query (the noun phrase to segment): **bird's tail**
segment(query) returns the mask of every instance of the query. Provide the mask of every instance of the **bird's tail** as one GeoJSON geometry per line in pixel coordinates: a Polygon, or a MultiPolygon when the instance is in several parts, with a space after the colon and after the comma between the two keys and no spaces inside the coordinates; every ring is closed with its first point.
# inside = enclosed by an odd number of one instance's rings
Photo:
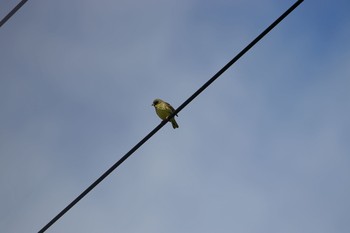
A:
{"type": "Polygon", "coordinates": [[[171,122],[174,129],[176,128],[180,128],[179,127],[177,123],[174,118],[170,120],[172,121],[171,122]]]}

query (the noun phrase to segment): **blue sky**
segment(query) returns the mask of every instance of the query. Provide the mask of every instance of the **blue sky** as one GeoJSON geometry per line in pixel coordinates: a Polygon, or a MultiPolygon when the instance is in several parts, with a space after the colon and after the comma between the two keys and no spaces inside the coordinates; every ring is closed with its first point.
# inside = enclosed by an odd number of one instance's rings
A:
{"type": "MultiPolygon", "coordinates": [[[[349,106],[350,68],[350,17],[348,0],[333,1],[306,1],[178,115],[179,129],[173,130],[170,125],[164,126],[159,132],[55,224],[47,232],[256,232],[296,232],[350,232],[350,168],[350,110],[349,106]]],[[[187,1],[86,1],[30,1],[0,29],[1,72],[0,85],[0,188],[0,232],[37,232],[60,211],[160,122],[151,105],[154,98],[163,98],[176,108],[291,5],[294,1],[241,1],[187,1]]],[[[1,1],[0,17],[4,16],[15,4],[9,1],[1,1]]]]}

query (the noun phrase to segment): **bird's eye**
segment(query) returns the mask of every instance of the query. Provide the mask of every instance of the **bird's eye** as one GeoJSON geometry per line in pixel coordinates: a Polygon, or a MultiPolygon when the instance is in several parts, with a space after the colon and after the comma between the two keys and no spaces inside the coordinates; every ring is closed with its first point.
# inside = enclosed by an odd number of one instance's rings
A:
{"type": "Polygon", "coordinates": [[[158,103],[157,99],[156,101],[153,102],[154,105],[157,105],[158,103]]]}

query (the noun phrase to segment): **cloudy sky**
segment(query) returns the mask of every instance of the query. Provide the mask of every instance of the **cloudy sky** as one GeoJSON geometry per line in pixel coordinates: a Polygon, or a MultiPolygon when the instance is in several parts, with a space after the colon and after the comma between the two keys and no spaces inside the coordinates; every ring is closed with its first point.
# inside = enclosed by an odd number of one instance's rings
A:
{"type": "MultiPolygon", "coordinates": [[[[291,232],[350,233],[350,122],[350,65],[350,1],[307,0],[178,115],[179,129],[174,130],[166,124],[157,134],[50,228],[47,232],[121,232],[125,233],[184,232],[247,232],[252,233],[291,232]]],[[[58,1],[38,1],[29,1],[0,30],[0,231],[9,233],[32,232],[38,231],[160,122],[151,105],[154,98],[163,98],[176,108],[290,6],[294,1],[265,0],[207,1],[192,0],[166,1],[151,0],[93,1],[62,0],[58,1]]],[[[14,1],[4,0],[0,2],[1,18],[15,5],[14,1]]]]}

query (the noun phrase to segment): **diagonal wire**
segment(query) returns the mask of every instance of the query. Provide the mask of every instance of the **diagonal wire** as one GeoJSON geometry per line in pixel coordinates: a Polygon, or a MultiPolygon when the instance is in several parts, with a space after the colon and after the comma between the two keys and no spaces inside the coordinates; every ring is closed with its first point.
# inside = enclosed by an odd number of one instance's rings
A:
{"type": "Polygon", "coordinates": [[[175,110],[171,116],[164,120],[154,129],[138,143],[118,161],[104,173],[65,208],[40,230],[39,233],[45,232],[52,225],[68,211],[101,182],[104,179],[111,173],[120,165],[131,155],[149,139],[160,129],[173,117],[189,104],[193,100],[231,66],[250,49],[258,42],[267,34],[279,23],[296,8],[304,1],[302,0],[298,0],[286,11],[259,35],[238,54],[230,61],[209,80],[191,96],[181,105],[175,110]]]}
{"type": "Polygon", "coordinates": [[[6,16],[0,21],[0,29],[16,12],[29,0],[24,0],[20,1],[6,16]]]}

